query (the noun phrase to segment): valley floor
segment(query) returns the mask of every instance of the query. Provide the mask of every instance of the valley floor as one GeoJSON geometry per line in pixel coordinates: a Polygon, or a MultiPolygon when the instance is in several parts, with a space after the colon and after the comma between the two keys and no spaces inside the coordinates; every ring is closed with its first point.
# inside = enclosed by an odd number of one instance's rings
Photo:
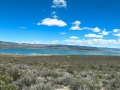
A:
{"type": "Polygon", "coordinates": [[[52,56],[35,56],[15,55],[2,55],[1,53],[0,58],[0,90],[120,90],[120,57],[114,56],[56,56],[58,55],[52,56]]]}

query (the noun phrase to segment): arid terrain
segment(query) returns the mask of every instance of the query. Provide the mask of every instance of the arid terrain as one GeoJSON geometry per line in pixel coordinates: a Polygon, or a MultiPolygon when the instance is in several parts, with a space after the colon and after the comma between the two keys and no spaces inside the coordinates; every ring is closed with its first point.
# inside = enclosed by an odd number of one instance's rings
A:
{"type": "Polygon", "coordinates": [[[0,90],[120,90],[120,57],[114,56],[34,56],[16,55],[0,55],[0,90]]]}

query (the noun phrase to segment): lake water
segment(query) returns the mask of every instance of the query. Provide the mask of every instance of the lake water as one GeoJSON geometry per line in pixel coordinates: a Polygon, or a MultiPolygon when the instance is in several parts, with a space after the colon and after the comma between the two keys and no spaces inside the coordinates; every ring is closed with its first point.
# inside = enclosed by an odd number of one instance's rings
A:
{"type": "Polygon", "coordinates": [[[21,54],[34,55],[41,54],[39,55],[43,54],[58,55],[101,55],[116,56],[120,56],[120,52],[118,52],[112,51],[114,52],[110,51],[102,51],[88,50],[62,50],[48,49],[24,49],[18,48],[16,49],[0,49],[0,53],[11,54],[21,54]]]}

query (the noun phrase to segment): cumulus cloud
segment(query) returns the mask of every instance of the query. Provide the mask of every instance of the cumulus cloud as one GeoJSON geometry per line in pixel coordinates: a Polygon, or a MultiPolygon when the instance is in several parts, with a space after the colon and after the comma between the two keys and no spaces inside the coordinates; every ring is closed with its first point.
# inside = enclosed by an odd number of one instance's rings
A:
{"type": "Polygon", "coordinates": [[[82,23],[80,21],[77,21],[73,22],[73,24],[78,26],[82,23]]]}
{"type": "Polygon", "coordinates": [[[110,32],[104,31],[103,30],[100,34],[104,36],[109,35],[110,32]]]}
{"type": "Polygon", "coordinates": [[[80,28],[80,30],[93,30],[93,28],[87,27],[82,27],[84,28],[80,28]]]}
{"type": "Polygon", "coordinates": [[[93,32],[100,32],[101,31],[100,28],[96,27],[94,29],[93,27],[93,32]]]}
{"type": "Polygon", "coordinates": [[[115,39],[111,40],[99,39],[93,39],[92,41],[93,43],[104,44],[120,44],[120,40],[113,40],[115,39]]]}
{"type": "Polygon", "coordinates": [[[66,0],[53,0],[53,3],[52,8],[66,8],[67,7],[67,3],[66,0]]]}
{"type": "Polygon", "coordinates": [[[76,36],[70,36],[72,37],[68,37],[71,39],[80,39],[76,36]]]}
{"type": "Polygon", "coordinates": [[[62,42],[70,43],[70,45],[73,45],[76,44],[74,45],[78,44],[82,44],[84,42],[78,38],[80,37],[74,36],[70,36],[72,37],[68,37],[70,38],[65,40],[62,42]]]}
{"type": "Polygon", "coordinates": [[[93,28],[87,27],[80,27],[81,23],[81,22],[77,20],[78,21],[73,22],[72,25],[74,25],[70,28],[68,29],[73,30],[90,30],[94,32],[100,32],[101,30],[101,29],[97,27],[93,28]]]}
{"type": "Polygon", "coordinates": [[[120,33],[116,33],[118,34],[112,34],[115,36],[120,37],[120,33]]]}
{"type": "Polygon", "coordinates": [[[94,30],[92,28],[86,27],[81,27],[83,28],[80,27],[81,23],[81,22],[77,20],[78,21],[73,22],[72,25],[74,25],[70,28],[68,29],[73,30],[94,30]]]}
{"type": "Polygon", "coordinates": [[[89,44],[90,41],[92,44],[120,44],[120,40],[112,40],[100,39],[90,39],[88,40],[84,40],[84,42],[89,44]]]}
{"type": "Polygon", "coordinates": [[[37,24],[38,26],[42,25],[53,26],[64,27],[68,25],[63,21],[56,18],[50,19],[52,18],[46,18],[41,21],[43,22],[38,22],[37,24]]]}
{"type": "Polygon", "coordinates": [[[120,29],[113,29],[113,36],[120,37],[120,29]]]}
{"type": "Polygon", "coordinates": [[[73,30],[94,30],[92,28],[86,27],[81,27],[83,28],[80,27],[81,23],[81,22],[77,20],[78,21],[73,22],[72,25],[74,25],[70,28],[68,29],[73,30]]]}
{"type": "Polygon", "coordinates": [[[113,32],[116,33],[120,31],[120,29],[113,29],[113,32]]]}
{"type": "Polygon", "coordinates": [[[72,23],[74,25],[69,29],[72,30],[80,30],[80,26],[81,22],[80,21],[76,21],[72,23]]]}
{"type": "Polygon", "coordinates": [[[78,26],[74,26],[69,29],[71,30],[80,30],[80,27],[78,26]]]}
{"type": "Polygon", "coordinates": [[[93,38],[103,38],[103,35],[91,34],[87,34],[83,36],[86,36],[84,37],[93,38]]]}
{"type": "Polygon", "coordinates": [[[58,19],[56,18],[60,18],[56,15],[56,11],[53,11],[51,14],[53,18],[58,19]]]}
{"type": "Polygon", "coordinates": [[[99,39],[95,38],[97,39],[70,39],[64,40],[64,42],[69,43],[73,43],[77,45],[91,45],[92,44],[97,45],[95,44],[99,45],[97,44],[104,45],[111,45],[109,44],[113,45],[111,44],[118,45],[120,44],[120,39],[116,40],[112,39],[105,40],[107,39],[99,39]]]}

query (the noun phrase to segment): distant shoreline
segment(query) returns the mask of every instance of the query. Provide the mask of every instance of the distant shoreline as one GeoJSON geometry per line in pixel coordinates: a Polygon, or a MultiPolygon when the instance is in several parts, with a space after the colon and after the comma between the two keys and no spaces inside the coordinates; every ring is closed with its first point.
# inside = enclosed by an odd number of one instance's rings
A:
{"type": "Polygon", "coordinates": [[[51,54],[12,54],[0,53],[0,56],[11,57],[29,57],[30,55],[30,57],[34,56],[32,57],[37,56],[70,56],[68,57],[72,56],[76,56],[87,57],[91,56],[95,57],[99,56],[97,57],[120,57],[120,56],[116,56],[104,55],[65,55],[51,54]]]}
{"type": "Polygon", "coordinates": [[[44,54],[12,54],[0,53],[0,56],[16,56],[14,57],[18,56],[16,57],[27,56],[58,56],[56,55],[44,54]]]}

